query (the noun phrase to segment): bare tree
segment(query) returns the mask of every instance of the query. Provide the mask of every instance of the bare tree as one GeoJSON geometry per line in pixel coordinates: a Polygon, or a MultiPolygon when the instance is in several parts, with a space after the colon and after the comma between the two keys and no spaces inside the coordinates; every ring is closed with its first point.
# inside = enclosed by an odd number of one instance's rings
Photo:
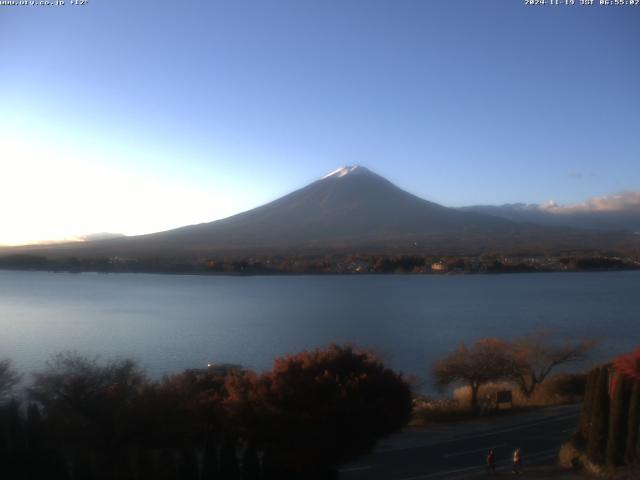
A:
{"type": "Polygon", "coordinates": [[[47,363],[47,367],[44,371],[33,373],[34,381],[32,386],[29,390],[33,398],[40,403],[46,409],[63,409],[85,414],[96,414],[92,409],[104,403],[119,401],[126,403],[125,399],[134,396],[138,390],[146,381],[144,374],[133,360],[115,360],[103,363],[99,363],[97,359],[84,357],[74,352],[65,352],[53,356],[47,363]]]}
{"type": "Polygon", "coordinates": [[[470,404],[472,409],[476,409],[479,388],[484,384],[508,377],[512,363],[510,348],[506,342],[498,339],[480,339],[475,342],[470,349],[463,344],[454,352],[436,362],[432,372],[436,380],[436,384],[442,388],[456,382],[460,382],[469,386],[471,390],[470,404]]]}
{"type": "Polygon", "coordinates": [[[0,360],[0,400],[2,400],[10,394],[15,386],[19,383],[21,376],[17,374],[14,368],[12,361],[8,359],[0,360]]]}
{"type": "Polygon", "coordinates": [[[596,344],[595,340],[582,339],[573,341],[568,339],[558,340],[551,332],[538,332],[531,335],[514,340],[510,345],[511,357],[510,372],[509,376],[518,386],[523,395],[529,399],[536,389],[548,376],[554,368],[566,364],[583,360],[596,344]]]}

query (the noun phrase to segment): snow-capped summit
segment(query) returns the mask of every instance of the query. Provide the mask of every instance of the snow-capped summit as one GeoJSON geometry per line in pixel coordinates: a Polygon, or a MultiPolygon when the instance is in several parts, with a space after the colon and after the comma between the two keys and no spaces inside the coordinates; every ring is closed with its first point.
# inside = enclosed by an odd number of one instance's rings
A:
{"type": "Polygon", "coordinates": [[[358,165],[352,166],[344,166],[337,169],[327,174],[322,178],[340,178],[349,175],[375,175],[370,170],[365,167],[358,165]]]}
{"type": "MultiPolygon", "coordinates": [[[[592,251],[598,248],[636,248],[638,238],[609,232],[604,236],[579,230],[552,228],[514,221],[491,214],[449,208],[423,199],[403,190],[381,176],[364,167],[353,165],[339,168],[324,177],[269,203],[224,219],[151,234],[91,242],[81,242],[29,250],[31,254],[65,256],[141,258],[176,258],[181,259],[212,258],[245,258],[276,255],[331,255],[335,253],[364,253],[410,255],[477,255],[483,252],[510,251],[537,252],[576,250],[592,251]]],[[[554,218],[566,216],[545,213],[554,218]]]]}

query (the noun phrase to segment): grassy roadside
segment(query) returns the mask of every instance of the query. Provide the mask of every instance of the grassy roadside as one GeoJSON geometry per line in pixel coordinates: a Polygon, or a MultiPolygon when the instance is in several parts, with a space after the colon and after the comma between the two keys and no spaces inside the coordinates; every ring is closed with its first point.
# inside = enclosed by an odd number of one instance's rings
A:
{"type": "Polygon", "coordinates": [[[584,478],[608,480],[636,480],[640,479],[640,465],[636,465],[616,467],[608,467],[593,464],[589,461],[585,452],[575,447],[573,443],[569,441],[562,446],[559,452],[558,458],[559,464],[558,468],[567,472],[572,471],[578,474],[583,475],[575,478],[584,478]]]}
{"type": "Polygon", "coordinates": [[[522,474],[517,476],[513,475],[509,469],[502,471],[498,471],[493,475],[479,475],[474,478],[486,478],[505,479],[509,478],[528,479],[541,479],[564,480],[593,480],[593,478],[584,472],[578,472],[565,469],[555,466],[533,466],[525,469],[522,474]]]}
{"type": "Polygon", "coordinates": [[[526,397],[511,383],[490,383],[481,387],[479,393],[480,405],[480,411],[473,411],[470,406],[470,387],[462,387],[455,389],[451,398],[434,398],[427,396],[417,396],[414,400],[413,414],[410,426],[419,427],[433,423],[470,420],[480,417],[508,415],[515,413],[520,413],[546,407],[572,404],[582,401],[584,389],[584,374],[558,374],[542,384],[538,388],[531,397],[526,397]],[[495,403],[496,393],[503,390],[511,390],[513,395],[513,404],[499,408],[495,403]]]}

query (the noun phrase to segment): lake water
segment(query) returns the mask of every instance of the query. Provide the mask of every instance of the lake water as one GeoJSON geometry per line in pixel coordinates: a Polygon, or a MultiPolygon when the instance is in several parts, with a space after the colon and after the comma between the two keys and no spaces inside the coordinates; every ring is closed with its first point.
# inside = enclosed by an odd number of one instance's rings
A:
{"type": "Polygon", "coordinates": [[[334,342],[351,342],[380,351],[391,366],[426,381],[424,388],[429,389],[428,369],[434,359],[456,347],[459,343],[490,336],[509,338],[540,329],[552,329],[560,335],[575,337],[596,337],[602,341],[592,360],[604,359],[640,345],[640,272],[432,276],[311,276],[231,277],[133,274],[79,274],[0,271],[0,357],[12,357],[20,371],[29,372],[42,368],[50,355],[67,349],[104,357],[123,356],[136,358],[154,377],[192,367],[204,367],[208,362],[241,364],[257,370],[268,369],[276,356],[334,342]]]}

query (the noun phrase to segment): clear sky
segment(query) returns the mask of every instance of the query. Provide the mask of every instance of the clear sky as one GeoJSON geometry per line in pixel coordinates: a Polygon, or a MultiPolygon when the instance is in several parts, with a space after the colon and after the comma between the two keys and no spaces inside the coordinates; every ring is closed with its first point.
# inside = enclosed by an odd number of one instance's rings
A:
{"type": "Polygon", "coordinates": [[[0,6],[0,244],[21,243],[103,231],[144,233],[220,218],[270,201],[342,165],[363,164],[413,193],[448,206],[554,201],[565,204],[627,190],[640,190],[640,6],[526,6],[522,0],[242,0],[172,1],[90,0],[86,6],[72,6],[68,0],[66,6],[0,6]]]}

